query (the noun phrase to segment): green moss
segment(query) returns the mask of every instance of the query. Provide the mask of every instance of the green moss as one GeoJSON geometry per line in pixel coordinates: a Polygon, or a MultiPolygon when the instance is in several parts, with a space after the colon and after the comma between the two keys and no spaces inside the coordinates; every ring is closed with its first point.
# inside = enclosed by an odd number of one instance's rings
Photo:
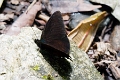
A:
{"type": "Polygon", "coordinates": [[[45,75],[44,74],[43,79],[48,80],[53,80],[53,77],[50,75],[45,75]]]}
{"type": "Polygon", "coordinates": [[[32,68],[32,69],[36,71],[40,70],[40,66],[37,65],[32,68]]]}

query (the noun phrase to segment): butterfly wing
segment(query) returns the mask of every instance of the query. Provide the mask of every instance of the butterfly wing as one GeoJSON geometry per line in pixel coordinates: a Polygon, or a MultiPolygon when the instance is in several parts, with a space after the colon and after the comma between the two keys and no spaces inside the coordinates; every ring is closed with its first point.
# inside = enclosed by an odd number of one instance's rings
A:
{"type": "Polygon", "coordinates": [[[53,14],[48,21],[43,31],[41,36],[41,40],[42,44],[44,44],[56,49],[62,52],[63,56],[64,54],[68,54],[70,49],[70,44],[68,39],[66,33],[62,17],[60,12],[58,11],[57,11],[54,13],[53,14]]]}

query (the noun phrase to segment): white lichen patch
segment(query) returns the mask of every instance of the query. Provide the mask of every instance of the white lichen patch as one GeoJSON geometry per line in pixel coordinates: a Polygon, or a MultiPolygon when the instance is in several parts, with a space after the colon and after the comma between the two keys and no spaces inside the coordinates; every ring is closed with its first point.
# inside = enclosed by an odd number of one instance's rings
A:
{"type": "Polygon", "coordinates": [[[4,35],[0,35],[0,80],[38,80],[33,74],[30,70],[30,66],[33,66],[39,64],[41,60],[40,59],[38,55],[40,55],[38,49],[38,48],[34,41],[36,39],[40,39],[41,33],[41,31],[34,27],[33,28],[29,27],[24,27],[21,31],[21,33],[19,35],[15,36],[11,36],[3,34],[4,35]]]}

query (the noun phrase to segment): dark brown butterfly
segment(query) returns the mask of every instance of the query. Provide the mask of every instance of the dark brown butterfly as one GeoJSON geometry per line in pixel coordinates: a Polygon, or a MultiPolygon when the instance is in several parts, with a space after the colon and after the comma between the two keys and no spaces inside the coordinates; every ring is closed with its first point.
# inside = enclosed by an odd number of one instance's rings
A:
{"type": "Polygon", "coordinates": [[[51,53],[57,56],[63,57],[70,58],[69,56],[70,44],[68,39],[67,36],[64,25],[62,17],[60,11],[57,11],[53,13],[53,14],[48,21],[42,33],[40,41],[40,48],[43,49],[49,50],[50,52],[51,53]]]}

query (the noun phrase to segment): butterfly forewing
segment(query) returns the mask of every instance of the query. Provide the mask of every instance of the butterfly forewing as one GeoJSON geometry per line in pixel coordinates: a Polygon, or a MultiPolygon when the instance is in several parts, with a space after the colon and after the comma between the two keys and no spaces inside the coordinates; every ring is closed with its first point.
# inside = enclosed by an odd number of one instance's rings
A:
{"type": "Polygon", "coordinates": [[[61,55],[63,54],[63,55],[67,54],[65,55],[70,55],[68,54],[70,49],[70,44],[68,39],[66,33],[62,17],[60,12],[58,11],[57,11],[54,13],[53,14],[48,21],[43,31],[41,38],[41,43],[49,46],[53,48],[62,52],[61,55]]]}
{"type": "Polygon", "coordinates": [[[59,37],[64,36],[64,33],[66,35],[65,29],[63,28],[64,26],[63,21],[61,15],[59,11],[56,12],[51,16],[46,25],[42,34],[41,38],[46,40],[47,41],[51,41],[53,39],[59,39],[59,37]],[[55,38],[55,36],[56,36],[56,37],[55,38]],[[57,36],[58,36],[58,37],[57,38],[57,36]]]}

